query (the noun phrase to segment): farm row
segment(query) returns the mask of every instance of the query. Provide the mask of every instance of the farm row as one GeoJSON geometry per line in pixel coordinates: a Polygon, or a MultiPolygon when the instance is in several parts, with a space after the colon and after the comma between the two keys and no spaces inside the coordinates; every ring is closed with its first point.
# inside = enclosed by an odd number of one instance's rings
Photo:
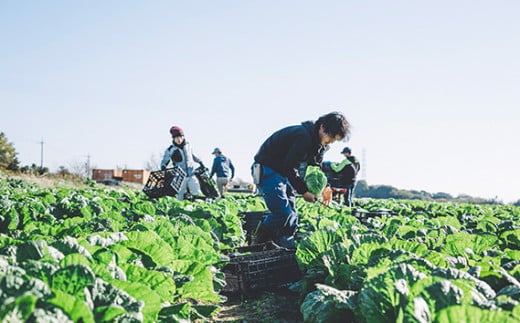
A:
{"type": "MultiPolygon", "coordinates": [[[[21,180],[8,178],[0,184],[0,320],[5,321],[42,321],[48,318],[77,322],[154,322],[207,321],[212,319],[225,299],[221,292],[225,282],[222,268],[226,264],[228,251],[245,244],[246,234],[242,228],[242,212],[265,210],[265,205],[260,197],[236,194],[219,201],[181,201],[168,197],[151,200],[139,191],[120,188],[108,189],[95,186],[80,189],[61,187],[45,189],[21,180]]],[[[296,257],[304,278],[290,287],[302,294],[301,312],[306,322],[447,322],[520,321],[520,211],[517,207],[394,201],[360,200],[357,208],[328,207],[297,200],[300,222],[296,257]]]]}

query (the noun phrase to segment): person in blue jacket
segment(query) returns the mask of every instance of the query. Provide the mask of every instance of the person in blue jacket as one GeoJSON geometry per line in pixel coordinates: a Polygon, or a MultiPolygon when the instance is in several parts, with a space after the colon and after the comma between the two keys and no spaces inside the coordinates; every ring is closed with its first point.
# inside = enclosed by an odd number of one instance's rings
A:
{"type": "Polygon", "coordinates": [[[216,173],[216,182],[219,193],[221,197],[224,197],[224,193],[226,193],[228,184],[234,177],[235,173],[235,169],[231,159],[222,154],[221,150],[219,148],[215,148],[212,153],[215,157],[214,158],[210,176],[211,179],[216,173]]]}
{"type": "Polygon", "coordinates": [[[300,175],[298,170],[302,164],[321,166],[324,153],[333,142],[347,138],[350,134],[350,124],[343,114],[335,111],[319,117],[316,121],[306,121],[300,124],[286,127],[275,132],[265,140],[254,157],[254,162],[252,166],[252,173],[254,181],[260,193],[263,197],[270,212],[258,228],[255,236],[254,243],[262,243],[270,240],[285,248],[294,248],[294,236],[298,227],[298,218],[295,206],[296,192],[302,195],[306,202],[317,202],[317,196],[310,192],[304,180],[300,175]]]}

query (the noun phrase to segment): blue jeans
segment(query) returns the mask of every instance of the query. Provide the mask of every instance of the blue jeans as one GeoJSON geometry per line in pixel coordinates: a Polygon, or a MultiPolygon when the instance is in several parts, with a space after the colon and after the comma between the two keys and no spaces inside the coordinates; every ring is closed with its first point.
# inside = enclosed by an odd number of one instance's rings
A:
{"type": "Polygon", "coordinates": [[[282,236],[293,236],[298,228],[298,218],[296,210],[296,201],[294,189],[288,179],[269,167],[262,165],[262,174],[260,182],[257,186],[260,193],[263,197],[270,212],[264,220],[262,224],[276,239],[282,236]]]}

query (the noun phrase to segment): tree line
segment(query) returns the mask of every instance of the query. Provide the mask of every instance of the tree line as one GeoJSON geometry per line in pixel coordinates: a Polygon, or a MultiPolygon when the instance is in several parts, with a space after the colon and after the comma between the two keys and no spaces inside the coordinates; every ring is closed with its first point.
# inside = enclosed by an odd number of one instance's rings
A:
{"type": "MultiPolygon", "coordinates": [[[[0,132],[0,170],[15,173],[19,173],[35,175],[45,175],[50,174],[48,167],[38,166],[34,163],[30,165],[21,165],[21,164],[17,156],[18,154],[15,149],[14,144],[10,142],[4,132],[0,132]]],[[[60,166],[57,171],[57,172],[53,174],[65,178],[76,178],[80,177],[76,173],[69,171],[65,166],[60,166]]]]}
{"type": "MultiPolygon", "coordinates": [[[[454,197],[448,193],[442,192],[432,193],[424,191],[399,189],[389,185],[369,185],[364,179],[357,182],[354,192],[355,197],[360,198],[391,199],[420,200],[446,202],[457,202],[479,204],[504,204],[500,201],[495,199],[486,199],[463,194],[454,197]]],[[[520,198],[512,205],[520,206],[520,198]]]]}

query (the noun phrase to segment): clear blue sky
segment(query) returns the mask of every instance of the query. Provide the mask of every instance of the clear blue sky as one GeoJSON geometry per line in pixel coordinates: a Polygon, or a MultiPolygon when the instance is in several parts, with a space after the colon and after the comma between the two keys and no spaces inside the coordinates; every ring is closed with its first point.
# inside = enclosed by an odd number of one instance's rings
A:
{"type": "Polygon", "coordinates": [[[170,142],[168,130],[172,125],[182,126],[197,155],[211,166],[213,148],[218,147],[234,161],[239,177],[250,180],[249,169],[254,154],[265,138],[279,128],[313,119],[331,111],[342,111],[353,125],[351,140],[347,143],[336,143],[325,156],[326,160],[339,161],[341,148],[347,144],[364,163],[366,179],[370,185],[385,184],[401,188],[501,199],[506,202],[520,199],[520,149],[518,145],[520,124],[520,1],[447,0],[427,1],[270,1],[227,0],[217,1],[33,1],[0,0],[0,128],[14,145],[22,164],[40,163],[40,140],[44,141],[44,165],[51,169],[85,162],[89,155],[91,165],[98,168],[124,167],[141,170],[152,158],[158,159],[170,142]]]}

